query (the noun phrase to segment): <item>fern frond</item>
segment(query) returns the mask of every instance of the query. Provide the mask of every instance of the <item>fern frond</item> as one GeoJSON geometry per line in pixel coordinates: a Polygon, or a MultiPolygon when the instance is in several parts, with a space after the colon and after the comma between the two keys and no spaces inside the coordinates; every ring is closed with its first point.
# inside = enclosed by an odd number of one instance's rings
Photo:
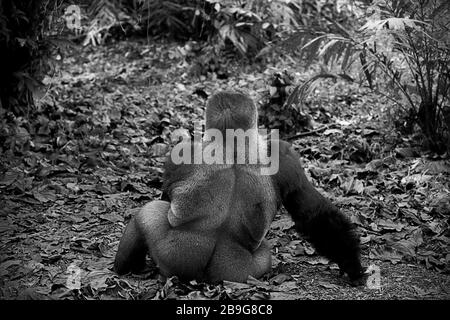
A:
{"type": "Polygon", "coordinates": [[[314,76],[309,79],[301,84],[296,86],[286,101],[284,107],[288,108],[289,107],[293,107],[294,105],[301,106],[304,102],[311,91],[315,88],[315,84],[316,84],[318,80],[323,79],[330,79],[330,78],[335,80],[339,78],[352,82],[355,80],[349,76],[345,74],[322,73],[314,76]]]}

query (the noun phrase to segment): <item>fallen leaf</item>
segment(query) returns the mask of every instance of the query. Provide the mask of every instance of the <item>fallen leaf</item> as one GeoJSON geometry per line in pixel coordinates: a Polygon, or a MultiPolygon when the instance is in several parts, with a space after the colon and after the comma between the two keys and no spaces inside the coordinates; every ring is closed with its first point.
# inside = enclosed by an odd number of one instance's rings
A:
{"type": "Polygon", "coordinates": [[[400,223],[396,223],[389,219],[379,219],[377,223],[378,228],[382,230],[390,230],[401,231],[405,226],[404,224],[400,223]]]}
{"type": "Polygon", "coordinates": [[[329,260],[323,257],[319,257],[321,258],[310,260],[308,260],[307,263],[313,265],[325,265],[329,264],[329,260]]]}
{"type": "Polygon", "coordinates": [[[337,290],[336,289],[340,290],[340,286],[326,282],[322,281],[319,281],[318,284],[323,287],[327,289],[333,289],[337,290]]]}
{"type": "Polygon", "coordinates": [[[14,170],[9,170],[3,174],[0,178],[0,185],[3,185],[8,186],[14,183],[21,175],[20,173],[14,170]]]}
{"type": "Polygon", "coordinates": [[[410,148],[398,148],[397,147],[396,152],[397,157],[402,158],[410,158],[418,156],[418,152],[414,149],[410,148]]]}
{"type": "Polygon", "coordinates": [[[117,213],[106,213],[108,214],[103,214],[99,216],[99,218],[105,220],[109,221],[113,223],[119,222],[123,222],[124,220],[124,218],[120,215],[117,213]]]}
{"type": "Polygon", "coordinates": [[[275,230],[278,229],[282,231],[292,228],[295,224],[293,220],[288,215],[284,214],[279,219],[273,222],[272,221],[271,228],[275,230]]]}
{"type": "Polygon", "coordinates": [[[372,248],[369,254],[369,259],[376,260],[389,261],[394,264],[399,263],[402,259],[403,255],[395,250],[387,246],[383,245],[378,248],[372,248]]]}
{"type": "Polygon", "coordinates": [[[41,187],[36,190],[33,191],[33,195],[35,199],[41,202],[52,202],[56,201],[57,197],[54,190],[48,187],[49,186],[43,186],[45,187],[41,187]]]}
{"type": "Polygon", "coordinates": [[[108,278],[114,277],[116,275],[111,271],[107,269],[103,270],[95,270],[86,275],[85,281],[88,282],[91,288],[98,291],[107,290],[108,286],[107,282],[108,278]]]}
{"type": "Polygon", "coordinates": [[[284,282],[292,279],[292,276],[291,276],[287,274],[282,273],[280,274],[279,274],[270,279],[269,282],[270,284],[279,285],[284,282]]]}

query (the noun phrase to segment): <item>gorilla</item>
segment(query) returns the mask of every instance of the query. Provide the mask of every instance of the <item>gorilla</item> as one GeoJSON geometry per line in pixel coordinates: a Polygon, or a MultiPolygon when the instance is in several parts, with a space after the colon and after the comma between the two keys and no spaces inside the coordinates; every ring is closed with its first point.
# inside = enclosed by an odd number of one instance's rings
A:
{"type": "Polygon", "coordinates": [[[114,265],[115,271],[119,274],[138,271],[145,266],[145,258],[148,253],[163,275],[214,283],[224,280],[240,282],[245,282],[249,275],[258,278],[271,270],[271,249],[265,237],[272,221],[278,210],[283,206],[292,217],[297,231],[312,243],[318,253],[337,263],[342,273],[346,273],[353,284],[361,284],[364,272],[360,262],[360,250],[359,239],[350,220],[314,188],[305,175],[298,156],[288,142],[272,138],[267,139],[258,133],[258,111],[250,97],[243,93],[223,91],[215,94],[207,101],[205,130],[215,137],[198,142],[182,143],[176,147],[183,152],[183,158],[192,161],[176,162],[169,156],[165,164],[162,198],[146,204],[131,220],[127,226],[120,242],[114,265]],[[255,158],[250,150],[252,145],[268,152],[277,159],[277,171],[270,174],[263,174],[261,169],[267,167],[260,156],[255,158]],[[246,144],[234,144],[237,138],[229,134],[230,130],[248,133],[246,144]],[[211,155],[200,161],[195,161],[195,154],[202,153],[211,155]],[[217,136],[223,136],[222,142],[217,136]]]}

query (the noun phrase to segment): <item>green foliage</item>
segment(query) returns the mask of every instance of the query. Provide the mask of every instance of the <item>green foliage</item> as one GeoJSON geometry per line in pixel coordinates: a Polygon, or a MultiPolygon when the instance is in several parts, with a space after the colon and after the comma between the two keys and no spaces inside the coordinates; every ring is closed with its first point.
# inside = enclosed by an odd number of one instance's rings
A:
{"type": "Polygon", "coordinates": [[[91,2],[87,8],[86,12],[88,19],[87,23],[80,24],[79,28],[74,30],[77,33],[84,34],[84,45],[90,44],[95,45],[102,44],[110,34],[111,30],[118,26],[121,30],[125,30],[125,26],[130,26],[134,29],[138,29],[138,26],[136,22],[123,7],[121,0],[96,0],[91,2]]]}
{"type": "Polygon", "coordinates": [[[222,43],[230,42],[242,56],[254,56],[265,46],[266,42],[273,39],[275,32],[293,28],[297,26],[296,17],[294,12],[289,5],[292,1],[276,1],[266,2],[250,1],[246,2],[242,1],[228,1],[208,0],[206,1],[214,5],[214,10],[211,16],[218,37],[222,43]]]}
{"type": "Polygon", "coordinates": [[[133,17],[139,24],[146,35],[159,36],[166,36],[178,39],[186,40],[190,38],[197,39],[204,39],[208,34],[209,13],[210,7],[207,2],[195,0],[176,0],[172,1],[152,0],[142,0],[138,1],[135,0],[131,1],[122,1],[129,3],[126,7],[133,17]]]}
{"type": "Polygon", "coordinates": [[[401,106],[417,122],[431,147],[440,150],[445,149],[450,143],[450,129],[446,118],[450,87],[450,43],[448,18],[450,14],[450,3],[444,0],[397,1],[388,1],[380,0],[368,7],[363,15],[366,19],[365,23],[357,30],[345,28],[336,21],[328,20],[335,26],[335,32],[330,32],[324,28],[301,27],[287,42],[291,48],[300,49],[300,55],[308,66],[318,57],[327,65],[339,65],[343,73],[348,72],[355,65],[359,65],[361,78],[365,79],[369,87],[401,106]]]}
{"type": "Polygon", "coordinates": [[[91,43],[95,45],[103,43],[106,38],[117,31],[123,31],[129,35],[136,34],[145,36],[168,37],[179,40],[198,39],[206,39],[211,28],[208,25],[210,19],[208,13],[210,7],[206,1],[190,0],[176,0],[172,1],[152,0],[94,0],[86,6],[82,6],[82,12],[88,19],[82,23],[81,28],[77,32],[85,36],[84,45],[91,43]]]}
{"type": "Polygon", "coordinates": [[[281,73],[275,73],[272,77],[270,84],[269,96],[266,103],[261,107],[259,114],[259,124],[267,128],[278,129],[282,137],[287,135],[296,133],[305,129],[305,128],[312,129],[311,117],[308,115],[302,112],[301,108],[296,107],[289,101],[288,97],[292,97],[292,94],[289,96],[289,92],[293,86],[293,77],[286,72],[281,73]]]}
{"type": "Polygon", "coordinates": [[[229,43],[241,56],[254,57],[271,39],[284,32],[290,32],[296,28],[300,19],[300,7],[297,1],[284,0],[264,1],[251,1],[229,0],[225,1],[213,0],[174,0],[170,1],[154,0],[94,0],[87,10],[88,22],[88,27],[83,26],[82,33],[86,35],[85,43],[97,44],[102,42],[110,29],[119,25],[132,25],[134,29],[139,29],[141,33],[147,36],[161,36],[184,40],[209,40],[220,48],[225,48],[229,43]]]}
{"type": "Polygon", "coordinates": [[[324,79],[331,79],[335,80],[339,78],[352,82],[354,80],[347,75],[343,74],[322,73],[314,76],[309,79],[303,83],[299,85],[295,86],[285,103],[286,107],[301,108],[301,103],[306,100],[308,94],[314,90],[315,86],[319,80],[324,79]]]}
{"type": "Polygon", "coordinates": [[[61,1],[55,0],[39,0],[35,1],[19,0],[6,0],[0,2],[0,50],[4,59],[0,76],[0,96],[1,102],[0,106],[17,114],[25,114],[33,104],[33,95],[40,88],[42,76],[54,66],[49,58],[52,49],[57,43],[56,39],[46,33],[53,22],[53,17],[61,7],[61,1]]]}
{"type": "Polygon", "coordinates": [[[96,0],[91,3],[86,12],[89,20],[88,27],[84,26],[82,32],[86,37],[85,43],[91,43],[96,44],[102,42],[112,28],[117,27],[131,26],[146,36],[161,36],[184,40],[209,40],[219,48],[225,48],[230,44],[241,56],[254,57],[272,41],[284,38],[305,25],[323,27],[332,25],[326,20],[331,18],[339,20],[344,25],[349,23],[350,13],[345,10],[336,11],[336,6],[331,1],[319,2],[311,0],[306,1],[286,0],[260,1],[224,0],[174,0],[170,1],[154,0],[96,0]]]}
{"type": "Polygon", "coordinates": [[[200,78],[203,76],[210,76],[215,77],[218,79],[225,79],[229,77],[230,73],[230,66],[229,64],[231,60],[225,55],[220,53],[214,45],[201,45],[198,43],[190,42],[185,47],[186,49],[190,47],[193,48],[190,50],[186,50],[185,59],[191,66],[189,73],[190,77],[196,78],[200,78]],[[193,49],[194,46],[198,48],[193,49]]]}

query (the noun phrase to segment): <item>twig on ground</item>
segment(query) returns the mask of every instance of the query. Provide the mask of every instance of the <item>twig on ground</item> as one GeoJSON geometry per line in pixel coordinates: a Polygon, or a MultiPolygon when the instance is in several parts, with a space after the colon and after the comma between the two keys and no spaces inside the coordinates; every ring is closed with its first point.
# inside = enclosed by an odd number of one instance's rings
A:
{"type": "Polygon", "coordinates": [[[305,132],[300,133],[287,138],[288,141],[290,141],[298,138],[307,136],[315,134],[331,127],[332,126],[334,125],[330,124],[329,125],[325,125],[317,129],[311,131],[305,132]]]}

